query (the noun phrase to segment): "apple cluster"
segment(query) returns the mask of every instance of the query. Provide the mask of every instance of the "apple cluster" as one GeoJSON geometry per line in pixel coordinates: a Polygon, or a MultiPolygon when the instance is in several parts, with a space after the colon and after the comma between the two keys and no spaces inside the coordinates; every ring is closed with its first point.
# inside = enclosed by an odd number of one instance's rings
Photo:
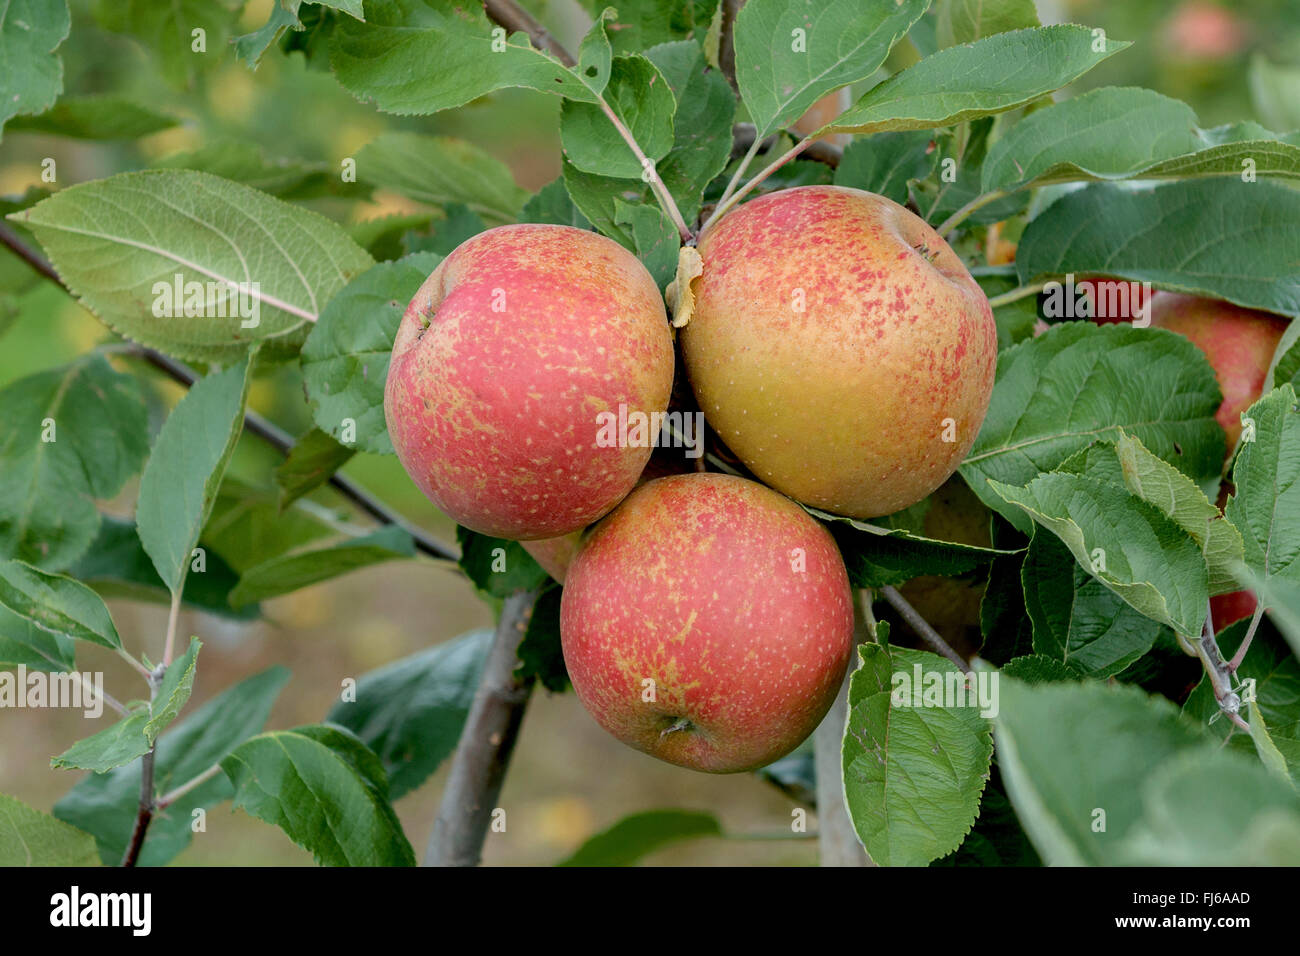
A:
{"type": "Polygon", "coordinates": [[[384,397],[388,427],[401,464],[436,507],[473,531],[520,541],[564,585],[560,623],[564,656],[577,696],[601,726],[629,745],[671,763],[714,773],[758,768],[790,752],[816,728],[836,697],[853,651],[854,611],[849,580],[835,540],[807,508],[858,519],[891,514],[928,496],[954,472],[973,442],[987,410],[996,367],[997,337],[990,304],[959,258],[927,223],[886,197],[842,187],[812,186],[777,191],[731,210],[699,238],[702,273],[691,281],[694,307],[675,341],[658,285],[632,253],[598,234],[565,226],[526,224],[489,229],[460,245],[434,271],[412,299],[395,340],[384,397]],[[669,407],[678,346],[698,409],[750,477],[699,471],[647,479],[650,447],[596,440],[602,416],[664,413],[669,407]]]}

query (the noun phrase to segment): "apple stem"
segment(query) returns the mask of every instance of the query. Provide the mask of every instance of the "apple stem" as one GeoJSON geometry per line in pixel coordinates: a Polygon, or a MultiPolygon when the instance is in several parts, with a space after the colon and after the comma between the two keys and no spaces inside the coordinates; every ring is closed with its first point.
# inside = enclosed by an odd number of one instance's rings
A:
{"type": "Polygon", "coordinates": [[[880,588],[879,593],[904,619],[921,638],[936,652],[949,659],[964,673],[969,674],[971,670],[970,666],[963,657],[954,650],[892,585],[880,588]]]}
{"type": "Polygon", "coordinates": [[[532,614],[538,590],[518,591],[506,598],[482,674],[462,730],[424,859],[425,866],[475,866],[480,862],[483,844],[497,808],[497,802],[534,682],[517,676],[518,652],[532,614]]]}
{"type": "Polygon", "coordinates": [[[1040,292],[1045,288],[1047,282],[1043,282],[1017,288],[988,299],[990,306],[995,309],[999,307],[1040,292]]]}
{"type": "Polygon", "coordinates": [[[812,144],[815,134],[801,140],[747,182],[743,187],[717,206],[701,228],[701,234],[749,193],[784,165],[795,158],[812,144]]]}
{"type": "Polygon", "coordinates": [[[1239,647],[1227,665],[1227,671],[1234,674],[1240,666],[1253,640],[1264,610],[1263,604],[1256,600],[1256,606],[1244,637],[1239,647]]]}
{"type": "Polygon", "coordinates": [[[683,717],[678,720],[667,728],[660,732],[660,739],[672,733],[689,729],[692,725],[689,719],[683,717]]]}
{"type": "Polygon", "coordinates": [[[1008,195],[1007,191],[995,190],[976,197],[955,212],[935,230],[946,239],[951,231],[978,209],[1008,195]]]}

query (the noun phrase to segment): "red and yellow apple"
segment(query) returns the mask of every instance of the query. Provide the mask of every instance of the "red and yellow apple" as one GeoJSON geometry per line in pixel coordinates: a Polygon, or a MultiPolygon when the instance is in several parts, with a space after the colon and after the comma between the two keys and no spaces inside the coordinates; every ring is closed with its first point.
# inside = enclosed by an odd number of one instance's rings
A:
{"type": "Polygon", "coordinates": [[[667,762],[707,772],[736,772],[759,768],[790,752],[816,728],[837,695],[853,648],[854,618],[851,591],[843,562],[831,534],[793,501],[755,482],[727,475],[698,473],[657,479],[642,485],[589,533],[568,570],[561,606],[561,636],[565,661],[577,696],[599,724],[624,743],[667,762]]]}
{"type": "Polygon", "coordinates": [[[673,348],[663,300],[653,279],[635,257],[612,240],[572,227],[528,224],[498,227],[475,236],[456,248],[426,280],[408,306],[396,337],[385,390],[385,412],[393,445],[404,468],[432,503],[459,523],[483,534],[515,539],[550,538],[580,530],[612,509],[633,487],[651,454],[651,447],[598,441],[601,412],[655,413],[666,409],[673,376],[673,348]]]}
{"type": "Polygon", "coordinates": [[[1153,297],[1151,305],[1151,325],[1178,333],[1191,340],[1206,356],[1215,373],[1224,398],[1215,416],[1227,434],[1227,447],[1230,455],[1242,432],[1240,415],[1261,396],[1274,351],[1289,321],[1271,313],[1242,308],[1227,302],[1179,294],[1161,292],[1153,297]]]}
{"type": "Polygon", "coordinates": [[[704,270],[695,283],[695,310],[680,334],[685,364],[701,410],[722,439],[762,482],[802,502],[838,514],[863,518],[893,513],[925,497],[951,475],[972,445],[987,410],[996,368],[997,333],[988,301],[959,258],[927,223],[888,198],[844,187],[810,186],[779,191],[741,205],[707,229],[698,244],[704,270]]]}

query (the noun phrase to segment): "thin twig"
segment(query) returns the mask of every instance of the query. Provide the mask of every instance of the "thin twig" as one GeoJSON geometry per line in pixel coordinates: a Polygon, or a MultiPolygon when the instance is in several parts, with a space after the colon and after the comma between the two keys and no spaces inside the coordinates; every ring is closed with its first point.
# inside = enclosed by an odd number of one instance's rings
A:
{"type": "Polygon", "coordinates": [[[964,673],[970,673],[971,669],[967,661],[951,647],[893,586],[885,586],[878,591],[885,599],[931,648],[951,661],[964,673]]]}
{"type": "MultiPolygon", "coordinates": [[[[168,619],[163,658],[163,665],[168,667],[172,663],[174,642],[178,621],[184,583],[172,593],[168,619]]],[[[182,574],[182,583],[185,578],[182,574]]]]}
{"type": "Polygon", "coordinates": [[[534,682],[516,677],[517,655],[538,594],[537,590],[520,591],[506,598],[482,675],[460,737],[428,845],[425,866],[477,866],[534,682]]]}
{"type": "MultiPolygon", "coordinates": [[[[843,157],[843,148],[821,139],[809,144],[802,154],[804,158],[822,163],[832,168],[837,168],[843,157]]],[[[733,128],[733,142],[732,159],[739,159],[752,145],[756,131],[753,123],[737,123],[733,128]]],[[[763,149],[770,148],[779,134],[774,133],[763,140],[763,149]]]]}
{"type": "Polygon", "coordinates": [[[0,243],[8,248],[37,272],[46,278],[62,286],[63,282],[52,265],[41,255],[29,247],[9,225],[0,221],[0,243]]]}
{"type": "Polygon", "coordinates": [[[96,696],[103,700],[112,709],[121,715],[125,716],[127,712],[126,708],[110,694],[103,690],[95,687],[88,674],[78,672],[83,687],[92,697],[96,696]]]}
{"type": "Polygon", "coordinates": [[[1232,689],[1232,674],[1224,661],[1214,633],[1211,614],[1207,605],[1207,615],[1201,636],[1191,642],[1210,681],[1213,692],[1221,710],[1235,726],[1249,733],[1249,724],[1238,714],[1242,703],[1239,695],[1232,689]]]}
{"type": "Polygon", "coordinates": [[[505,28],[512,33],[521,31],[527,33],[532,45],[551,54],[567,67],[576,66],[576,61],[558,41],[527,11],[512,0],[484,0],[483,6],[487,15],[492,21],[505,28]]]}
{"type": "Polygon", "coordinates": [[[995,309],[999,307],[1032,295],[1036,295],[1045,288],[1046,282],[1042,282],[1016,288],[988,299],[990,306],[995,309]]]}
{"type": "Polygon", "coordinates": [[[798,142],[754,177],[726,201],[719,204],[701,228],[700,233],[705,231],[750,192],[788,162],[792,160],[809,147],[814,140],[810,137],[806,137],[798,142]]]}
{"type": "MultiPolygon", "coordinates": [[[[155,746],[151,746],[142,759],[140,788],[137,814],[130,839],[121,866],[126,867],[134,867],[138,860],[155,810],[154,791],[155,746]]],[[[160,666],[149,675],[151,705],[166,673],[166,667],[160,666]]]]}
{"type": "Polygon", "coordinates": [[[734,32],[735,20],[745,0],[722,0],[719,40],[718,61],[721,70],[734,91],[739,94],[736,75],[734,32]]]}
{"type": "Polygon", "coordinates": [[[1232,658],[1226,666],[1229,673],[1235,673],[1240,666],[1253,640],[1264,611],[1263,604],[1257,600],[1255,609],[1243,640],[1232,658]]]}
{"type": "Polygon", "coordinates": [[[946,239],[949,233],[975,211],[1007,195],[1003,190],[995,190],[977,196],[969,202],[956,211],[935,230],[946,239]]]}
{"type": "Polygon", "coordinates": [[[195,777],[162,796],[156,802],[156,808],[160,810],[166,808],[181,797],[195,789],[222,772],[221,764],[215,764],[195,777]]]}

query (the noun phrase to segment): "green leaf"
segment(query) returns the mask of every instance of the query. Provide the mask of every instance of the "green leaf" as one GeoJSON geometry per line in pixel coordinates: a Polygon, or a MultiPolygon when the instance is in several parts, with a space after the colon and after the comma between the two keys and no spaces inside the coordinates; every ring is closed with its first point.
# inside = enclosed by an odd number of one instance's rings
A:
{"type": "Polygon", "coordinates": [[[460,567],[479,590],[495,598],[505,598],[517,591],[540,588],[551,578],[524,549],[518,542],[488,537],[458,526],[457,537],[461,550],[460,567]]]}
{"type": "Polygon", "coordinates": [[[91,589],[70,577],[45,572],[19,561],[0,562],[0,605],[45,631],[72,639],[82,640],[119,650],[123,645],[103,600],[91,589]]]}
{"type": "MultiPolygon", "coordinates": [[[[674,141],[673,117],[677,104],[672,90],[653,62],[641,55],[617,56],[613,61],[604,98],[614,113],[627,128],[647,158],[658,162],[666,156],[674,141]]],[[[561,109],[560,132],[566,159],[580,170],[617,178],[639,178],[643,172],[642,165],[602,110],[591,103],[566,100],[561,109]]]]}
{"type": "Polygon", "coordinates": [[[115,497],[130,476],[139,471],[148,452],[148,418],[142,390],[135,378],[114,372],[102,355],[92,353],[62,368],[36,373],[0,389],[0,415],[6,426],[0,433],[0,499],[7,503],[0,515],[0,556],[14,557],[47,569],[65,569],[86,551],[99,529],[100,517],[92,499],[115,497]]]}
{"type": "Polygon", "coordinates": [[[252,486],[228,475],[221,485],[211,516],[201,536],[203,542],[218,553],[239,574],[270,559],[325,537],[337,534],[337,529],[320,515],[294,504],[284,511],[280,510],[278,492],[252,486]]]}
{"type": "Polygon", "coordinates": [[[441,257],[449,254],[464,242],[488,228],[479,215],[461,203],[451,203],[443,207],[443,218],[432,225],[432,234],[421,234],[414,231],[409,232],[402,238],[407,253],[435,253],[441,257]]]}
{"type": "Polygon", "coordinates": [[[1292,322],[1287,326],[1276,348],[1271,364],[1271,370],[1265,384],[1271,383],[1272,387],[1276,388],[1289,383],[1295,388],[1300,388],[1300,322],[1292,322]]]}
{"type": "Polygon", "coordinates": [[[75,645],[72,639],[64,635],[51,633],[39,627],[31,621],[0,606],[0,668],[21,665],[29,671],[56,672],[72,671],[75,667],[75,645]]]}
{"type": "MultiPolygon", "coordinates": [[[[246,679],[206,703],[159,736],[155,752],[154,782],[157,791],[165,794],[196,777],[220,761],[237,744],[262,730],[276,696],[289,678],[288,670],[275,666],[246,679]]],[[[138,809],[141,769],[138,762],[103,773],[84,776],[54,807],[55,816],[95,835],[102,862],[116,866],[124,856],[138,809]]],[[[144,866],[165,865],[191,842],[192,811],[228,800],[234,790],[224,775],[217,774],[168,805],[167,812],[154,816],[137,864],[144,866]]]]}
{"type": "Polygon", "coordinates": [[[1130,45],[1126,42],[1094,37],[1094,31],[1081,25],[1067,24],[1006,32],[937,52],[872,88],[832,124],[825,131],[868,133],[889,130],[929,129],[955,124],[1021,107],[1072,82],[1108,57],[1130,45]]]}
{"type": "MultiPolygon", "coordinates": [[[[621,0],[617,5],[617,16],[610,26],[611,40],[615,53],[636,52],[655,45],[678,40],[694,35],[698,39],[703,39],[719,4],[717,0],[621,0]]],[[[593,16],[606,5],[605,0],[579,0],[593,16]]]]}
{"type": "Polygon", "coordinates": [[[1037,476],[1022,489],[989,480],[992,491],[1025,511],[1034,521],[1056,534],[1085,569],[1144,615],[1173,627],[1176,632],[1190,638],[1199,636],[1207,614],[1209,594],[1206,566],[1196,541],[1156,507],[1103,481],[1060,472],[1037,476]]]}
{"type": "Polygon", "coordinates": [[[153,748],[159,733],[173,721],[188,700],[192,689],[197,657],[201,642],[192,637],[185,655],[173,661],[167,670],[151,704],[134,710],[106,729],[77,742],[62,754],[51,759],[51,767],[57,769],[83,769],[101,773],[129,764],[153,748]]]}
{"type": "Polygon", "coordinates": [[[570,856],[559,862],[558,866],[604,867],[633,865],[646,856],[671,843],[703,837],[717,837],[722,835],[721,825],[712,814],[698,811],[676,810],[654,810],[630,815],[606,830],[591,837],[570,856]]]}
{"type": "Polygon", "coordinates": [[[192,691],[198,654],[202,644],[196,637],[191,637],[190,644],[185,654],[173,661],[168,667],[150,708],[150,718],[143,731],[145,736],[151,745],[155,742],[160,732],[176,718],[187,702],[192,691]]]}
{"type": "Polygon", "coordinates": [[[956,850],[974,823],[990,766],[992,746],[988,723],[974,704],[976,694],[971,689],[968,706],[944,700],[943,687],[964,686],[965,677],[947,660],[927,652],[869,644],[859,647],[862,664],[851,676],[848,698],[849,712],[843,747],[843,773],[846,802],[857,834],[874,862],[883,865],[923,865],[956,850]]]}
{"type": "Polygon", "coordinates": [[[576,72],[593,93],[599,95],[603,93],[609,81],[612,67],[612,51],[605,24],[616,17],[617,11],[612,7],[606,7],[595,19],[594,23],[580,44],[576,72]]]}
{"type": "Polygon", "coordinates": [[[1032,624],[1027,614],[1021,576],[1024,557],[1022,553],[995,558],[990,564],[988,580],[980,603],[980,629],[984,640],[980,652],[981,658],[991,663],[1004,666],[1014,659],[1032,653],[1032,624]]]}
{"type": "Polygon", "coordinates": [[[303,347],[300,358],[306,391],[316,426],[347,447],[383,454],[393,453],[384,415],[383,396],[395,333],[410,301],[441,259],[430,253],[418,253],[395,262],[376,265],[351,282],[330,301],[303,347]]]}
{"type": "MultiPolygon", "coordinates": [[[[90,586],[103,598],[120,598],[166,605],[170,603],[171,597],[142,545],[134,522],[106,515],[97,538],[85,555],[67,573],[90,586]]],[[[238,575],[202,538],[199,545],[205,552],[202,572],[192,570],[185,578],[182,601],[188,607],[236,620],[248,620],[258,617],[257,606],[236,613],[228,603],[229,592],[237,583],[238,575]]]]}
{"type": "Polygon", "coordinates": [[[338,225],[313,212],[280,201],[238,183],[190,170],[147,170],[71,186],[13,217],[35,233],[63,280],[88,309],[121,335],[181,358],[226,362],[238,361],[255,342],[266,341],[278,351],[295,350],[329,298],[373,262],[338,225]]]}
{"type": "Polygon", "coordinates": [[[1295,829],[1297,798],[1290,788],[1233,754],[1222,753],[1168,701],[1126,685],[1106,685],[1094,682],[1040,684],[1032,687],[1010,679],[1001,682],[1001,710],[994,726],[999,766],[1021,822],[1047,865],[1095,865],[1264,862],[1260,854],[1259,816],[1272,807],[1285,811],[1288,829],[1295,829]]]}
{"type": "Polygon", "coordinates": [[[936,6],[936,38],[939,46],[944,48],[966,43],[1000,33],[1025,28],[1039,27],[1040,23],[1033,0],[941,0],[936,6]]]}
{"type": "Polygon", "coordinates": [[[173,87],[192,88],[200,72],[210,70],[223,60],[221,54],[244,3],[238,0],[172,0],[161,6],[154,0],[98,0],[93,9],[98,22],[108,30],[132,35],[157,57],[163,75],[173,87]],[[193,30],[202,30],[206,38],[207,53],[198,54],[192,50],[193,30]]]}
{"type": "Polygon", "coordinates": [[[334,704],[325,720],[351,730],[381,758],[390,781],[391,797],[395,800],[419,787],[455,749],[476,690],[493,633],[492,629],[479,629],[361,676],[357,681],[354,700],[342,700],[334,704]]]}
{"type": "Polygon", "coordinates": [[[931,864],[933,866],[980,866],[1042,866],[1041,861],[1020,824],[1002,786],[996,766],[994,766],[982,797],[978,817],[973,828],[956,852],[931,864]]]}
{"type": "Polygon", "coordinates": [[[1248,75],[1251,98],[1255,113],[1267,124],[1275,128],[1293,130],[1300,127],[1300,68],[1271,63],[1261,52],[1255,52],[1251,58],[1248,75]]]}
{"type": "MultiPolygon", "coordinates": [[[[694,41],[679,41],[650,48],[644,52],[666,79],[676,98],[673,145],[657,166],[657,173],[673,198],[686,222],[691,223],[698,217],[703,193],[710,182],[727,167],[733,142],[732,125],[736,108],[734,94],[721,72],[710,67],[703,49],[694,41]]],[[[654,202],[647,185],[638,183],[647,203],[654,202]]]]}
{"type": "Polygon", "coordinates": [[[499,40],[494,35],[495,28],[478,9],[449,0],[367,0],[365,23],[344,19],[337,24],[331,37],[330,65],[338,81],[354,95],[384,111],[399,114],[428,114],[462,105],[504,87],[524,87],[584,102],[596,102],[595,96],[578,76],[532,46],[523,32],[499,40]]]}
{"type": "Polygon", "coordinates": [[[547,586],[536,601],[522,641],[517,652],[519,663],[516,669],[516,676],[521,679],[537,678],[546,689],[554,693],[562,693],[571,685],[562,651],[559,619],[562,589],[557,586],[547,586]]]}
{"type": "Polygon", "coordinates": [[[1245,564],[1265,582],[1274,577],[1281,577],[1300,584],[1300,498],[1300,420],[1296,392],[1289,383],[1268,393],[1245,412],[1243,418],[1251,423],[1243,436],[1233,468],[1234,493],[1225,508],[1227,518],[1243,535],[1245,564]]]}
{"type": "Polygon", "coordinates": [[[903,205],[909,197],[909,181],[928,179],[934,171],[940,155],[928,130],[894,133],[881,133],[866,139],[854,140],[845,150],[834,175],[834,184],[878,193],[903,205]]]}
{"type": "Polygon", "coordinates": [[[70,32],[70,15],[66,0],[9,0],[0,19],[0,83],[0,133],[9,119],[19,114],[39,114],[50,108],[63,89],[63,63],[56,50],[70,32]]]}
{"type": "Polygon", "coordinates": [[[317,428],[312,428],[300,436],[288,453],[285,459],[274,471],[276,483],[280,490],[280,505],[282,509],[303,495],[324,484],[355,454],[355,450],[339,444],[333,437],[317,428]]]}
{"type": "Polygon", "coordinates": [[[353,538],[332,546],[273,558],[244,572],[237,587],[230,593],[230,602],[236,607],[288,593],[366,567],[391,560],[415,557],[414,542],[409,532],[395,525],[389,525],[362,537],[353,538]]]}
{"type": "Polygon", "coordinates": [[[1216,595],[1239,590],[1234,574],[1242,559],[1242,541],[1240,535],[1199,487],[1173,466],[1150,453],[1139,440],[1121,431],[1113,443],[1108,440],[1098,442],[1064,462],[1059,470],[1089,476],[1121,487],[1159,509],[1192,537],[1200,547],[1208,569],[1210,593],[1216,595]]]}
{"type": "MultiPolygon", "coordinates": [[[[261,57],[270,46],[277,43],[286,29],[300,31],[305,28],[299,17],[299,9],[304,0],[281,0],[272,7],[267,23],[253,33],[238,37],[234,41],[238,57],[247,63],[250,68],[256,68],[261,57]]],[[[323,6],[340,10],[359,20],[364,20],[362,0],[310,0],[323,6]]]]}
{"type": "Polygon", "coordinates": [[[357,156],[358,178],[371,185],[395,191],[412,199],[434,205],[461,203],[496,224],[512,221],[530,194],[516,184],[508,166],[482,149],[462,140],[403,132],[386,132],[360,150],[357,156]]]}
{"type": "MultiPolygon", "coordinates": [[[[282,159],[268,160],[260,145],[241,140],[206,138],[198,148],[168,154],[154,161],[151,166],[158,169],[184,169],[209,173],[250,187],[283,199],[292,198],[298,199],[337,192],[344,188],[339,183],[339,178],[325,163],[307,163],[282,159]]],[[[355,196],[364,187],[348,183],[346,189],[355,196]]]]}
{"type": "MultiPolygon", "coordinates": [[[[1036,296],[1026,296],[994,307],[994,318],[998,332],[998,349],[1002,350],[1033,337],[1035,327],[1039,319],[1036,296]]],[[[995,296],[1017,289],[1018,283],[1013,276],[974,274],[976,280],[987,297],[991,299],[995,296]]]]}
{"type": "Polygon", "coordinates": [[[21,130],[88,140],[134,139],[177,126],[178,120],[141,104],[127,97],[114,94],[93,94],[89,95],[63,97],[49,110],[39,116],[14,118],[9,124],[9,130],[21,130]]]}
{"type": "Polygon", "coordinates": [[[1229,180],[1174,182],[1139,190],[1108,183],[1091,184],[1057,200],[1027,226],[1018,246],[1016,264],[1022,286],[1045,278],[1092,274],[1152,283],[1163,289],[1226,300],[1244,307],[1300,316],[1300,279],[1292,252],[1300,243],[1300,192],[1268,181],[1246,183],[1229,180]]]}
{"type": "MultiPolygon", "coordinates": [[[[349,235],[378,261],[389,261],[400,258],[408,252],[405,239],[428,230],[437,217],[437,211],[430,210],[422,212],[409,214],[396,213],[351,224],[348,228],[349,235]]],[[[440,235],[443,229],[439,228],[434,235],[440,235]]],[[[475,216],[466,210],[468,215],[475,216]]]]}
{"type": "Polygon", "coordinates": [[[967,573],[1008,552],[957,542],[937,540],[905,528],[893,528],[806,508],[814,516],[827,523],[840,548],[851,582],[855,587],[872,588],[898,585],[920,575],[954,576],[967,573]]]}
{"type": "Polygon", "coordinates": [[[259,735],[241,744],[220,761],[222,769],[235,787],[234,806],[281,828],[296,843],[310,851],[323,866],[415,866],[414,853],[389,802],[387,781],[380,760],[349,730],[329,725],[313,725],[259,735]]]}
{"type": "MultiPolygon", "coordinates": [[[[1263,765],[1275,778],[1292,783],[1292,774],[1287,761],[1270,734],[1256,701],[1252,700],[1248,703],[1249,735],[1257,750],[1263,765]]],[[[1297,741],[1291,740],[1290,744],[1294,745],[1297,741]]]]}
{"type": "Polygon", "coordinates": [[[629,230],[615,223],[618,201],[632,203],[644,200],[643,185],[640,181],[603,176],[582,171],[565,159],[562,164],[562,175],[565,187],[574,205],[589,222],[604,235],[620,243],[630,250],[636,248],[629,230]]]}
{"type": "Polygon", "coordinates": [[[578,210],[565,187],[563,178],[558,178],[544,187],[525,204],[517,220],[522,223],[546,223],[564,225],[586,230],[592,228],[590,221],[578,210]]]}
{"type": "Polygon", "coordinates": [[[151,746],[143,731],[151,717],[147,709],[134,711],[103,730],[78,741],[60,755],[51,759],[50,766],[55,769],[82,769],[100,773],[128,764],[147,753],[151,746]]]}
{"type": "Polygon", "coordinates": [[[1116,437],[1120,429],[1139,438],[1144,446],[1204,487],[1216,485],[1224,454],[1224,436],[1214,417],[1222,398],[1213,371],[1202,353],[1185,338],[1162,330],[1134,328],[1128,325],[1096,326],[1089,322],[1067,322],[1001,352],[992,398],[983,426],[960,471],[977,496],[1024,532],[1031,530],[1029,519],[989,490],[987,479],[1023,486],[1040,473],[1058,468],[1064,460],[1101,437],[1116,437]]]}
{"type": "Polygon", "coordinates": [[[801,116],[814,102],[833,90],[872,76],[884,62],[890,50],[925,12],[929,0],[898,0],[894,2],[864,4],[857,0],[824,0],[813,10],[782,0],[748,0],[736,18],[734,33],[737,84],[760,139],[801,116]]]}
{"type": "Polygon", "coordinates": [[[1034,684],[1069,681],[1078,681],[1080,677],[1079,673],[1055,657],[1038,654],[1031,654],[1014,658],[1006,663],[999,671],[1002,676],[1015,679],[1027,684],[1034,684]]]}
{"type": "Polygon", "coordinates": [[[1291,786],[1268,773],[1264,768],[1233,753],[1207,750],[1178,755],[1148,775],[1141,788],[1145,813],[1142,823],[1134,829],[1128,851],[1116,862],[1122,865],[1155,866],[1295,866],[1300,864],[1300,804],[1291,786]]]}
{"type": "Polygon", "coordinates": [[[218,488],[242,428],[244,408],[251,377],[251,359],[223,371],[209,375],[193,386],[165,421],[141,480],[137,509],[137,523],[141,542],[167,588],[174,594],[181,590],[203,527],[211,513],[218,488]]]}
{"type": "MultiPolygon", "coordinates": [[[[1033,624],[1033,646],[1035,654],[1065,665],[1073,675],[1104,679],[1116,675],[1150,650],[1161,632],[1161,625],[1140,613],[1083,568],[1067,548],[1055,535],[1042,530],[1035,532],[1022,569],[1025,604],[1033,624]]],[[[1014,669],[1008,676],[1029,679],[1014,669]]]]}
{"type": "Polygon", "coordinates": [[[1255,174],[1300,178],[1300,146],[1256,138],[1225,143],[1217,141],[1223,132],[1199,130],[1195,113],[1188,105],[1148,89],[1107,87],[1091,91],[1027,115],[991,147],[982,172],[982,192],[1087,180],[1186,178],[1204,176],[1237,176],[1243,172],[1243,160],[1253,160],[1255,174]]]}
{"type": "Polygon", "coordinates": [[[98,861],[93,836],[51,816],[36,810],[8,795],[0,794],[0,867],[57,866],[94,866],[98,861]]]}
{"type": "Polygon", "coordinates": [[[661,290],[674,280],[681,243],[681,238],[676,228],[666,214],[656,205],[638,204],[632,205],[615,198],[615,222],[627,227],[632,236],[636,254],[661,290]]]}

